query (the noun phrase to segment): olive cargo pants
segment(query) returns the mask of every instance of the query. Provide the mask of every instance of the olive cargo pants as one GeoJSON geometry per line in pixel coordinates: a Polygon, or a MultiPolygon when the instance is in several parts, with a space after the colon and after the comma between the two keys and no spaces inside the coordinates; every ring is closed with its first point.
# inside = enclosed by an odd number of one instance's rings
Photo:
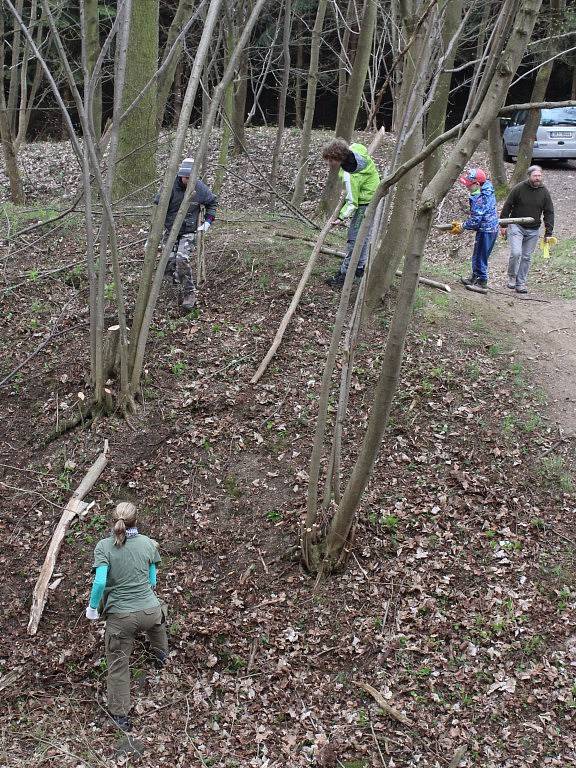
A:
{"type": "Polygon", "coordinates": [[[168,654],[168,646],[165,619],[162,607],[153,608],[127,614],[109,614],[107,617],[105,635],[105,646],[107,665],[107,699],[108,709],[111,714],[124,716],[128,714],[130,707],[130,668],[129,663],[135,637],[140,632],[145,632],[150,644],[153,655],[160,657],[168,654]]]}

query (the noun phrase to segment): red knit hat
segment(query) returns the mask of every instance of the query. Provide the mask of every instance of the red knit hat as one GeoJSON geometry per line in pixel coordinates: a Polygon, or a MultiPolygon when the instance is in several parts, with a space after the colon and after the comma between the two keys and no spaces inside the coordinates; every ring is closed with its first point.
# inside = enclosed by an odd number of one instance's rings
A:
{"type": "Polygon", "coordinates": [[[467,187],[477,184],[482,185],[487,179],[487,174],[482,168],[478,168],[471,169],[465,174],[459,178],[459,181],[467,187]]]}

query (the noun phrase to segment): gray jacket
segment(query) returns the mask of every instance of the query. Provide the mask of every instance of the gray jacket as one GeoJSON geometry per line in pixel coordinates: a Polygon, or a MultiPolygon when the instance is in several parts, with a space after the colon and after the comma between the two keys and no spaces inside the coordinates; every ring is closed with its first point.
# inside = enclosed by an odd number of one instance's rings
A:
{"type": "MultiPolygon", "coordinates": [[[[197,231],[199,210],[201,205],[205,206],[206,212],[206,220],[212,222],[215,217],[218,199],[206,184],[198,179],[195,188],[195,192],[192,197],[191,203],[177,237],[197,231]]],[[[187,188],[181,182],[180,177],[176,177],[172,190],[164,224],[165,229],[170,231],[187,188]]],[[[160,192],[154,198],[155,205],[159,203],[160,192]]]]}

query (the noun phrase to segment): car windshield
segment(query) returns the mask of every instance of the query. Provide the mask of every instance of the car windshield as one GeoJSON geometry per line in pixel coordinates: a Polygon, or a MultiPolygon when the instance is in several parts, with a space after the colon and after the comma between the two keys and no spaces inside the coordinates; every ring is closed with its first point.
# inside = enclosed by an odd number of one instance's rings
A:
{"type": "Polygon", "coordinates": [[[541,120],[540,124],[544,126],[567,125],[576,125],[576,107],[564,107],[566,108],[548,109],[543,109],[541,113],[541,120]]]}

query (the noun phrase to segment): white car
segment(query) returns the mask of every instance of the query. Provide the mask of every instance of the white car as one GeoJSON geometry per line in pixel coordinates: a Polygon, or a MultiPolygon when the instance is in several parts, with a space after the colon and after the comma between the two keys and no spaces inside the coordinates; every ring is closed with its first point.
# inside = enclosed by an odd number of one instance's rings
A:
{"type": "MultiPolygon", "coordinates": [[[[576,107],[561,107],[563,108],[545,109],[541,110],[541,118],[533,148],[532,158],[535,160],[540,159],[561,160],[576,159],[576,107]]],[[[525,124],[528,114],[528,110],[522,110],[514,113],[503,133],[503,154],[505,162],[516,159],[525,124]]]]}

